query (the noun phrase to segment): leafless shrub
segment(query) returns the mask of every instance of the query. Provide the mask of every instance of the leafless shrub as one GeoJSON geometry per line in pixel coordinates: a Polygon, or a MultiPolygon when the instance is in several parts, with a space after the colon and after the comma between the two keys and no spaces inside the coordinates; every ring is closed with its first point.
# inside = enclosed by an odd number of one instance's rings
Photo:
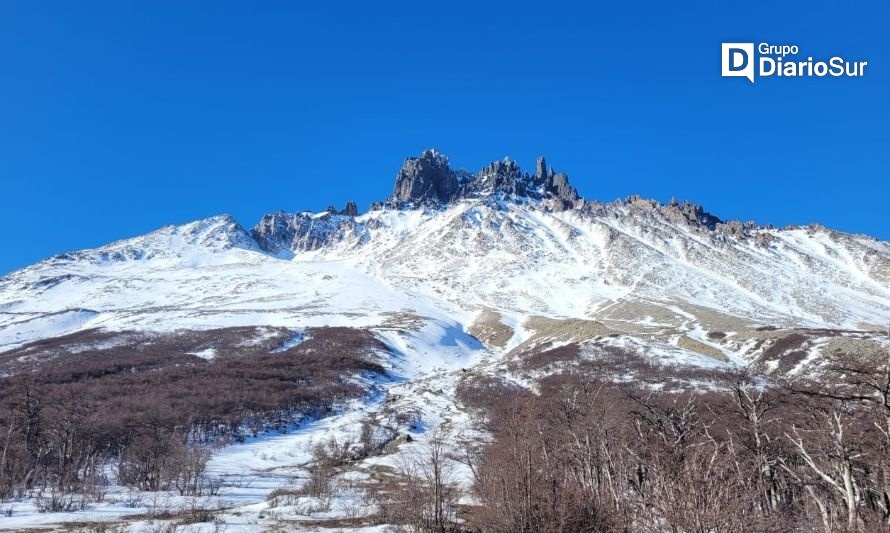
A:
{"type": "Polygon", "coordinates": [[[365,420],[361,423],[361,428],[359,440],[360,450],[359,452],[362,457],[367,457],[378,448],[377,440],[375,434],[375,427],[369,421],[365,420]]]}
{"type": "Polygon", "coordinates": [[[201,476],[200,480],[197,486],[196,495],[203,496],[217,496],[224,485],[224,479],[219,476],[201,476]]]}
{"type": "Polygon", "coordinates": [[[90,522],[71,522],[67,523],[63,526],[66,531],[96,533],[116,533],[125,531],[126,529],[125,525],[108,521],[92,521],[90,522]]]}
{"type": "Polygon", "coordinates": [[[270,492],[266,499],[270,507],[274,508],[282,506],[288,506],[295,505],[297,502],[303,495],[298,488],[282,486],[274,489],[270,492]]]}
{"type": "Polygon", "coordinates": [[[203,523],[216,522],[217,510],[192,505],[179,513],[179,517],[177,521],[179,525],[189,525],[203,523]]]}
{"type": "Polygon", "coordinates": [[[171,522],[167,522],[159,521],[158,522],[152,521],[144,527],[148,533],[176,533],[178,526],[177,524],[171,522]]]}
{"type": "Polygon", "coordinates": [[[79,511],[86,508],[86,501],[82,496],[70,493],[65,493],[55,488],[51,488],[47,491],[43,491],[39,493],[35,500],[35,505],[39,513],[50,513],[79,511]]]}
{"type": "Polygon", "coordinates": [[[159,519],[163,520],[172,518],[174,514],[171,500],[169,496],[161,494],[152,494],[147,500],[147,518],[152,519],[159,519]]]}
{"type": "Polygon", "coordinates": [[[143,506],[145,501],[141,492],[134,489],[129,489],[122,503],[129,508],[139,508],[143,506]]]}
{"type": "Polygon", "coordinates": [[[342,502],[343,517],[348,520],[353,521],[366,515],[369,506],[367,495],[362,491],[359,496],[353,499],[348,499],[342,502]]]}
{"type": "Polygon", "coordinates": [[[409,526],[413,531],[430,532],[442,532],[449,531],[454,527],[458,501],[460,494],[459,489],[453,478],[454,460],[447,455],[446,436],[433,430],[422,445],[408,454],[401,456],[394,481],[397,485],[386,490],[380,490],[369,496],[380,511],[381,518],[387,522],[409,526]]]}

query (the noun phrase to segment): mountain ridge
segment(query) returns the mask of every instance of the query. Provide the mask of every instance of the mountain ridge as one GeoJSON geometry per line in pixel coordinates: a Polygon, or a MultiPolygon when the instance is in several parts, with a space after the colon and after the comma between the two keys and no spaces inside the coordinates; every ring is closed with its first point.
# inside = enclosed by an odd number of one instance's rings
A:
{"type": "Polygon", "coordinates": [[[659,317],[684,331],[705,331],[705,322],[729,322],[723,329],[764,326],[880,330],[890,319],[890,243],[870,237],[843,233],[815,225],[782,228],[722,220],[695,203],[672,201],[664,204],[634,196],[607,204],[577,197],[567,178],[539,159],[532,175],[508,159],[488,165],[476,175],[450,168],[444,155],[430,151],[407,160],[397,175],[393,195],[360,215],[354,204],[319,212],[271,212],[249,230],[225,214],[159,230],[92,249],[60,254],[0,278],[0,329],[32,317],[51,317],[79,308],[93,311],[71,327],[156,329],[269,325],[277,327],[357,323],[371,326],[404,311],[469,328],[485,309],[516,325],[535,316],[583,320],[624,320],[632,332],[653,330],[659,317]]]}
{"type": "MultiPolygon", "coordinates": [[[[369,211],[392,209],[440,209],[454,202],[472,199],[501,198],[517,202],[539,202],[550,210],[576,209],[600,214],[622,205],[660,214],[674,221],[741,238],[753,236],[765,244],[769,237],[755,231],[776,229],[770,224],[760,225],[752,221],[723,220],[704,209],[700,204],[672,199],[666,203],[636,195],[608,202],[582,198],[571,185],[567,175],[548,167],[544,156],[537,158],[535,174],[524,173],[517,163],[508,158],[490,163],[474,174],[462,169],[451,169],[448,157],[435,149],[428,149],[416,157],[407,157],[396,176],[393,192],[385,201],[372,202],[369,211]]],[[[186,241],[195,239],[202,226],[224,225],[213,235],[204,236],[207,247],[237,247],[260,250],[275,255],[285,252],[312,251],[329,241],[333,232],[351,229],[354,225],[351,221],[360,216],[356,203],[349,200],[341,210],[331,206],[322,212],[280,210],[267,213],[250,229],[245,228],[231,215],[224,213],[175,225],[168,225],[146,234],[117,240],[101,246],[57,254],[38,262],[65,260],[93,252],[101,254],[95,261],[137,259],[144,257],[138,250],[123,248],[134,239],[152,236],[163,238],[165,232],[180,233],[186,241]]],[[[841,232],[812,222],[811,224],[784,226],[781,230],[820,230],[883,242],[887,242],[866,234],[841,232]]]]}

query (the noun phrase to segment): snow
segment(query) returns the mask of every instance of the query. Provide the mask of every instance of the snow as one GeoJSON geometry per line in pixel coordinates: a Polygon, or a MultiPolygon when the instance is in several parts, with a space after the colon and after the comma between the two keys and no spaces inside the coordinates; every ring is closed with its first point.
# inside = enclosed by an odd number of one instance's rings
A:
{"type": "Polygon", "coordinates": [[[291,337],[283,342],[281,346],[273,350],[273,353],[278,353],[286,351],[303,343],[309,338],[304,331],[298,330],[294,331],[291,337]]]}
{"type": "Polygon", "coordinates": [[[14,318],[6,323],[0,322],[0,351],[4,351],[38,339],[58,336],[91,327],[98,314],[97,312],[83,309],[65,310],[43,315],[39,315],[23,319],[14,318]]]}
{"type": "MultiPolygon", "coordinates": [[[[551,211],[542,204],[484,197],[432,208],[374,210],[355,218],[303,213],[324,245],[316,249],[295,248],[266,254],[231,217],[221,216],[167,228],[100,248],[56,257],[0,278],[0,352],[36,340],[97,327],[112,331],[162,332],[242,326],[284,327],[293,335],[272,352],[288,350],[305,340],[305,330],[323,325],[368,328],[392,351],[383,361],[392,379],[365,382],[368,397],[341,406],[332,417],[304,422],[285,434],[268,434],[214,451],[207,473],[228,480],[213,504],[231,508],[223,513],[228,531],[262,531],[276,518],[307,518],[298,505],[270,509],[266,498],[274,488],[301,484],[313,445],[328,439],[357,439],[363,421],[388,416],[384,407],[417,414],[413,441],[392,454],[367,459],[343,476],[359,476],[375,465],[397,466],[399,458],[422,446],[434,429],[456,437],[474,434],[473,423],[454,398],[454,389],[465,369],[522,381],[505,371],[505,355],[536,333],[526,325],[529,318],[576,319],[637,327],[604,340],[664,362],[720,367],[752,360],[759,345],[754,339],[718,343],[708,337],[708,309],[735,321],[737,329],[756,324],[841,328],[890,323],[890,245],[864,237],[811,229],[757,230],[774,239],[767,247],[697,229],[618,203],[587,212],[551,211]],[[503,348],[486,347],[466,331],[483,309],[493,310],[514,333],[503,348]],[[731,363],[722,362],[676,345],[680,334],[721,352],[731,363]]],[[[29,501],[11,503],[14,515],[1,521],[0,528],[19,528],[96,518],[106,520],[146,511],[147,505],[127,506],[127,490],[113,486],[106,502],[73,514],[39,514],[29,501]]],[[[342,516],[358,497],[353,489],[340,490],[330,511],[312,516],[342,516]]],[[[170,506],[186,506],[189,500],[166,493],[170,506]]],[[[216,352],[210,345],[192,354],[210,360],[216,352]]],[[[458,468],[457,477],[467,487],[470,473],[458,468]]],[[[553,347],[570,339],[551,338],[553,347]]]]}
{"type": "Polygon", "coordinates": [[[193,355],[201,358],[206,360],[210,360],[214,359],[216,355],[216,351],[214,347],[209,347],[202,350],[195,352],[186,352],[190,355],[193,355]]]}

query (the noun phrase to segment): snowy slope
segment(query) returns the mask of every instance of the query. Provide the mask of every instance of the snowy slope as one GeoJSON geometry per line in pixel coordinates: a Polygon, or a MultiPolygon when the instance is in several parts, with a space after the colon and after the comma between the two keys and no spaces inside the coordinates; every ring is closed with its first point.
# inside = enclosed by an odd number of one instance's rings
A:
{"type": "Polygon", "coordinates": [[[88,327],[159,330],[247,325],[299,326],[353,324],[375,326],[389,313],[409,310],[417,315],[451,319],[467,324],[483,307],[497,310],[505,316],[523,317],[536,315],[594,319],[617,302],[699,305],[756,324],[868,329],[890,322],[890,244],[816,227],[796,229],[759,229],[751,233],[766,239],[730,235],[669,220],[656,211],[640,210],[629,202],[553,212],[543,202],[506,200],[490,196],[433,208],[375,210],[356,218],[323,214],[313,219],[332,236],[311,250],[296,249],[287,257],[264,251],[229,217],[216,217],[162,230],[99,248],[54,257],[0,279],[0,344],[25,341],[88,327]]]}

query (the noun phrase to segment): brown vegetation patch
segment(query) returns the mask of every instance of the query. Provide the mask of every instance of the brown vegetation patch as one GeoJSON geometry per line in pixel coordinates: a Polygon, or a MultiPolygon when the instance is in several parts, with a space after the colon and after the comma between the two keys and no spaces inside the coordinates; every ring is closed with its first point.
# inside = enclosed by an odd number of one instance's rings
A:
{"type": "Polygon", "coordinates": [[[502,348],[506,346],[514,334],[514,330],[509,326],[502,322],[500,313],[491,309],[486,308],[478,315],[467,331],[486,345],[502,348]]]}
{"type": "Polygon", "coordinates": [[[723,352],[716,348],[699,341],[691,338],[685,335],[681,335],[678,340],[678,347],[709,357],[724,362],[728,362],[728,359],[723,352]]]}
{"type": "Polygon", "coordinates": [[[404,311],[384,312],[380,314],[386,318],[378,328],[385,329],[393,329],[415,331],[421,330],[430,319],[419,315],[410,310],[402,310],[404,311]]]}
{"type": "Polygon", "coordinates": [[[780,338],[774,342],[762,352],[755,362],[755,366],[761,371],[765,371],[770,370],[769,366],[771,362],[775,362],[775,372],[784,374],[794,369],[806,357],[807,353],[806,348],[809,341],[809,337],[803,334],[795,332],[780,338]]]}
{"type": "Polygon", "coordinates": [[[204,330],[179,330],[168,333],[125,331],[118,332],[98,329],[91,329],[53,338],[38,340],[0,355],[0,372],[12,374],[23,371],[33,371],[55,358],[86,357],[90,356],[116,358],[124,352],[136,355],[160,356],[181,355],[196,358],[192,354],[212,349],[215,357],[238,357],[263,355],[279,347],[293,335],[287,328],[259,327],[232,327],[204,330]]]}
{"type": "Polygon", "coordinates": [[[513,397],[521,391],[526,390],[499,377],[471,373],[463,376],[456,386],[455,395],[459,402],[469,409],[488,410],[495,406],[500,404],[507,398],[513,397]]]}
{"type": "MultiPolygon", "coordinates": [[[[462,525],[473,531],[764,531],[886,531],[890,512],[886,474],[890,467],[890,442],[884,426],[888,415],[885,399],[890,396],[887,352],[869,358],[856,354],[838,354],[829,360],[820,379],[799,379],[777,386],[760,376],[728,372],[705,390],[657,391],[634,382],[615,383],[581,372],[556,373],[540,381],[539,394],[504,395],[489,406],[482,420],[492,439],[465,453],[474,476],[473,490],[477,503],[462,525]]],[[[800,338],[785,341],[776,354],[793,353],[800,338]]]]}
{"type": "Polygon", "coordinates": [[[597,321],[571,318],[557,319],[537,316],[528,318],[523,326],[535,333],[508,353],[510,357],[524,357],[534,353],[551,349],[555,344],[574,343],[581,344],[608,335],[615,334],[614,330],[597,321]]]}
{"type": "MultiPolygon", "coordinates": [[[[387,348],[367,330],[339,328],[312,328],[306,341],[278,354],[264,351],[276,343],[239,342],[235,329],[224,330],[217,345],[232,352],[209,361],[182,352],[192,346],[189,333],[181,332],[146,343],[80,351],[42,361],[31,371],[0,378],[0,433],[7,444],[0,474],[0,496],[39,485],[69,492],[83,491],[101,482],[104,465],[113,460],[118,463],[121,482],[145,490],[178,489],[186,494],[202,487],[202,450],[206,445],[270,429],[282,429],[303,416],[325,416],[337,402],[365,394],[353,378],[357,374],[385,372],[375,358],[387,348]],[[239,347],[251,356],[238,356],[239,347]]],[[[212,332],[193,332],[203,343],[212,332]]]]}
{"type": "Polygon", "coordinates": [[[547,367],[560,362],[566,362],[577,361],[581,354],[581,349],[578,343],[570,343],[565,345],[551,348],[536,352],[526,357],[523,361],[523,366],[528,370],[532,370],[547,367]]]}

